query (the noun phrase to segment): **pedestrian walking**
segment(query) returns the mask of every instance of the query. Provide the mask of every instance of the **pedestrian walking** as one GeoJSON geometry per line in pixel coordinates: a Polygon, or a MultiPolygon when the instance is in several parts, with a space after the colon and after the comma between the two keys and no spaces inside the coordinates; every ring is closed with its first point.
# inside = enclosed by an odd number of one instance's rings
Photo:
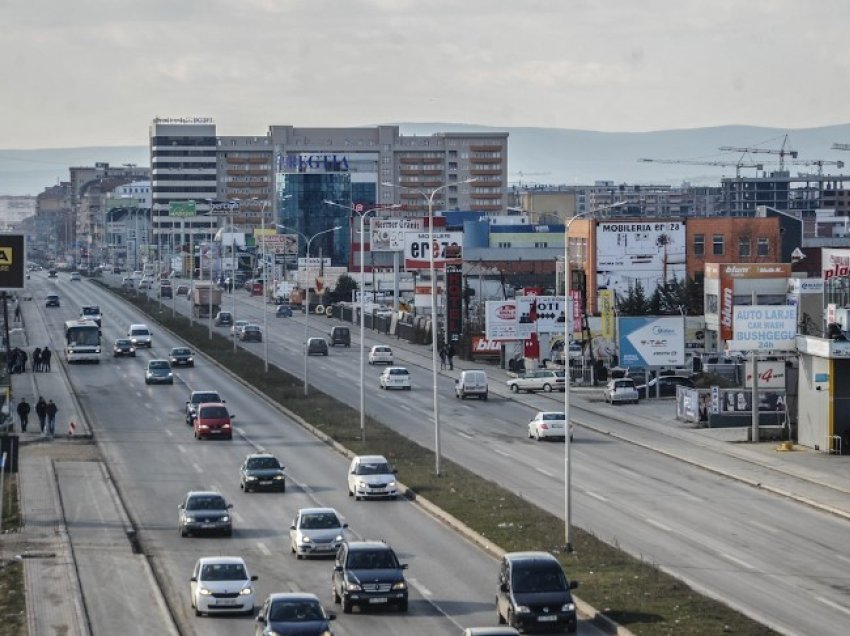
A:
{"type": "Polygon", "coordinates": [[[453,371],[453,359],[455,354],[455,350],[452,344],[450,343],[447,348],[446,352],[447,360],[449,365],[449,369],[453,371]]]}
{"type": "Polygon", "coordinates": [[[28,358],[28,354],[24,350],[20,350],[20,372],[22,373],[26,372],[26,366],[28,358]]]}
{"type": "Polygon", "coordinates": [[[445,347],[441,345],[439,348],[440,366],[441,370],[446,370],[446,351],[445,347]]]}
{"type": "Polygon", "coordinates": [[[41,363],[41,349],[37,347],[33,352],[32,359],[32,366],[33,372],[39,372],[41,363]]]}
{"type": "Polygon", "coordinates": [[[21,312],[20,305],[16,305],[14,314],[15,316],[15,321],[20,323],[21,319],[21,312]]]}
{"type": "Polygon", "coordinates": [[[39,422],[40,430],[42,437],[45,433],[46,420],[47,410],[47,403],[42,396],[39,396],[35,409],[39,422]]]}
{"type": "Polygon", "coordinates": [[[50,350],[45,346],[42,350],[41,360],[42,358],[42,371],[51,372],[51,360],[52,354],[50,350]]]}
{"type": "Polygon", "coordinates": [[[15,347],[12,352],[12,373],[22,373],[21,364],[21,356],[22,352],[20,348],[15,347]]]}
{"type": "Polygon", "coordinates": [[[26,400],[26,398],[21,398],[17,408],[17,412],[19,416],[21,428],[22,432],[26,432],[28,424],[28,418],[31,408],[29,404],[26,400]]]}
{"type": "Polygon", "coordinates": [[[55,424],[56,416],[58,409],[53,400],[49,400],[46,407],[47,423],[48,433],[49,437],[53,437],[55,433],[55,424]]]}

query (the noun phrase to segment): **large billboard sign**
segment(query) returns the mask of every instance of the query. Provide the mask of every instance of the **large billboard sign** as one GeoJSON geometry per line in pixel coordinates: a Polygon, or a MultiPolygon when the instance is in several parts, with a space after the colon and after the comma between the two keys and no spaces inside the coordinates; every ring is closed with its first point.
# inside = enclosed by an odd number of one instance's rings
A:
{"type": "Polygon", "coordinates": [[[827,280],[831,278],[846,277],[850,276],[850,250],[846,249],[842,249],[822,248],[822,275],[823,279],[827,280]]]}
{"type": "Polygon", "coordinates": [[[374,219],[370,221],[370,251],[377,252],[395,252],[402,251],[405,246],[405,231],[421,231],[424,227],[424,219],[417,219],[374,219]]]}
{"type": "Polygon", "coordinates": [[[706,276],[714,276],[719,278],[719,313],[720,337],[723,341],[732,339],[733,335],[734,287],[735,279],[786,278],[791,277],[791,265],[783,263],[753,264],[728,264],[706,263],[706,276]]]}
{"type": "Polygon", "coordinates": [[[680,366],[685,364],[685,326],[682,317],[620,317],[619,322],[619,331],[620,365],[625,366],[680,366]]]}
{"type": "Polygon", "coordinates": [[[660,286],[675,279],[681,281],[686,280],[686,233],[685,224],[680,222],[612,222],[598,222],[596,229],[597,289],[613,290],[619,295],[627,295],[639,282],[648,298],[660,286]]]}
{"type": "Polygon", "coordinates": [[[463,232],[433,232],[433,249],[431,245],[430,232],[416,232],[407,231],[404,236],[405,240],[404,253],[405,269],[410,270],[429,269],[432,248],[434,255],[434,267],[441,270],[445,265],[447,260],[457,260],[462,258],[463,232]]]}
{"type": "Polygon", "coordinates": [[[516,296],[518,321],[517,330],[517,336],[521,339],[529,339],[532,333],[542,334],[564,332],[566,316],[563,297],[539,296],[516,296]]]}
{"type": "Polygon", "coordinates": [[[263,234],[259,231],[255,231],[255,239],[258,247],[267,253],[286,255],[294,256],[298,254],[298,236],[295,234],[275,234],[269,233],[263,234]]]}
{"type": "Polygon", "coordinates": [[[447,265],[445,278],[446,284],[446,331],[450,342],[456,343],[460,341],[460,337],[463,329],[463,290],[462,265],[447,265]]]}
{"type": "Polygon", "coordinates": [[[733,316],[733,337],[729,345],[730,349],[736,351],[796,351],[797,306],[783,305],[742,305],[734,307],[733,316]]]}
{"type": "Polygon", "coordinates": [[[23,290],[25,285],[25,267],[26,263],[25,236],[21,234],[0,234],[0,290],[6,291],[11,290],[23,290]]]}
{"type": "Polygon", "coordinates": [[[491,341],[518,340],[517,329],[518,324],[517,315],[517,304],[515,300],[507,300],[503,301],[485,301],[485,328],[486,340],[491,341]]]}

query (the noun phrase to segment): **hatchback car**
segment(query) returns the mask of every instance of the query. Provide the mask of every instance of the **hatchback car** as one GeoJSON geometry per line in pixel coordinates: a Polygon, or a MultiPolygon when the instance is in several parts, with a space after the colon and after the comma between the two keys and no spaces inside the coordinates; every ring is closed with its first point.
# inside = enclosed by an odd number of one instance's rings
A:
{"type": "Polygon", "coordinates": [[[125,356],[136,357],[136,350],[131,341],[128,339],[121,338],[116,340],[113,346],[113,356],[117,357],[125,356]]]}
{"type": "Polygon", "coordinates": [[[363,456],[355,456],[350,463],[348,474],[348,490],[349,496],[354,496],[357,501],[363,498],[382,498],[387,497],[394,498],[398,496],[396,477],[397,470],[393,469],[383,455],[365,455],[363,456]]]}
{"type": "Polygon", "coordinates": [[[605,401],[612,404],[621,403],[639,403],[640,397],[633,378],[617,378],[609,381],[604,390],[605,401]]]}
{"type": "Polygon", "coordinates": [[[293,314],[291,306],[288,304],[279,304],[276,308],[275,317],[292,317],[293,314]]]}
{"type": "Polygon", "coordinates": [[[307,340],[307,355],[321,355],[328,356],[328,344],[324,338],[314,337],[307,340]]]}
{"type": "Polygon", "coordinates": [[[175,347],[170,350],[169,355],[169,360],[172,366],[181,366],[194,367],[194,355],[191,349],[184,347],[175,347]]]}
{"type": "MultiPolygon", "coordinates": [[[[537,413],[535,417],[527,425],[528,437],[540,441],[544,439],[558,439],[563,440],[565,435],[564,430],[565,418],[563,412],[557,412],[543,411],[537,413]]],[[[572,442],[574,435],[574,425],[570,425],[570,439],[572,442]]]]}
{"type": "Polygon", "coordinates": [[[263,453],[254,453],[248,455],[240,467],[240,487],[245,493],[254,490],[278,490],[282,492],[286,492],[286,474],[285,469],[274,455],[263,453]]]}
{"type": "Polygon", "coordinates": [[[329,623],[337,618],[333,612],[326,612],[317,596],[309,593],[292,592],[290,593],[275,593],[268,596],[264,602],[256,619],[257,624],[255,636],[274,636],[292,634],[296,634],[300,636],[333,636],[329,623]]]}
{"type": "Polygon", "coordinates": [[[388,367],[383,371],[379,377],[379,388],[384,389],[396,389],[411,390],[411,383],[409,371],[403,367],[388,367]]]}
{"type": "Polygon", "coordinates": [[[565,391],[565,372],[562,370],[540,369],[529,371],[515,378],[511,378],[507,380],[507,385],[510,390],[515,393],[522,391],[532,392],[537,391],[551,392],[552,390],[565,391]]]}
{"type": "Polygon", "coordinates": [[[59,295],[55,294],[49,294],[46,298],[45,307],[60,307],[60,299],[59,295]]]}
{"type": "Polygon", "coordinates": [[[56,269],[49,269],[48,272],[48,278],[57,278],[58,274],[56,269]]]}
{"type": "Polygon", "coordinates": [[[402,613],[408,611],[408,588],[404,575],[407,564],[400,564],[392,548],[387,543],[376,541],[354,541],[343,543],[337,554],[332,580],[332,590],[334,603],[342,603],[343,613],[350,613],[355,605],[363,609],[367,607],[382,607],[394,604],[402,613]]]}
{"type": "Polygon", "coordinates": [[[249,324],[243,327],[239,333],[239,339],[244,342],[262,342],[263,337],[261,328],[257,325],[249,324]]]}
{"type": "Polygon", "coordinates": [[[233,326],[233,317],[230,311],[221,311],[217,313],[214,319],[214,324],[217,326],[233,326]]]}
{"type": "Polygon", "coordinates": [[[232,533],[232,516],[230,512],[232,507],[219,492],[211,491],[190,491],[178,507],[178,530],[182,537],[201,532],[220,533],[230,537],[232,533]]]}
{"type": "Polygon", "coordinates": [[[575,632],[577,628],[576,607],[570,591],[579,585],[574,581],[568,581],[558,560],[549,552],[522,552],[506,553],[501,559],[498,577],[497,600],[497,617],[500,624],[507,624],[522,631],[542,630],[575,632]]]}
{"type": "Polygon", "coordinates": [[[71,272],[70,275],[69,279],[72,281],[81,281],[81,276],[80,272],[71,272]]]}
{"type": "Polygon", "coordinates": [[[393,363],[393,353],[391,347],[384,345],[376,345],[371,348],[368,357],[368,361],[370,365],[379,364],[377,363],[392,365],[393,363]]]}
{"type": "Polygon", "coordinates": [[[335,555],[345,538],[344,531],[349,525],[342,521],[334,508],[301,508],[298,512],[290,527],[290,550],[299,559],[305,556],[317,555],[335,555]]]}
{"type": "Polygon", "coordinates": [[[186,403],[186,411],[185,415],[187,424],[192,425],[196,414],[197,406],[202,403],[226,403],[221,397],[218,392],[210,390],[201,390],[191,392],[189,398],[186,403]]]}
{"type": "Polygon", "coordinates": [[[196,616],[204,614],[235,613],[253,614],[255,603],[255,591],[253,583],[259,577],[250,575],[247,566],[241,557],[216,556],[200,558],[196,561],[190,581],[190,602],[196,616]]]}
{"type": "Polygon", "coordinates": [[[203,403],[198,405],[193,422],[194,435],[196,439],[204,439],[212,437],[225,438],[223,439],[232,440],[232,420],[236,416],[230,414],[226,406],[222,403],[203,403]]]}
{"type": "Polygon", "coordinates": [[[145,373],[145,384],[173,384],[173,374],[169,361],[164,359],[153,359],[148,362],[145,373]]]}

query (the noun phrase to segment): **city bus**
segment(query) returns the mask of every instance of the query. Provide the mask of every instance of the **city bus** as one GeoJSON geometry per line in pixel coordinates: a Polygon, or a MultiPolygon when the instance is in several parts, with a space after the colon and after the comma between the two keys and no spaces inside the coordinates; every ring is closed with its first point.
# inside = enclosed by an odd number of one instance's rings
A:
{"type": "Polygon", "coordinates": [[[82,319],[66,321],[65,326],[65,358],[68,363],[81,362],[90,362],[99,363],[101,355],[101,335],[100,328],[94,320],[82,319]]]}

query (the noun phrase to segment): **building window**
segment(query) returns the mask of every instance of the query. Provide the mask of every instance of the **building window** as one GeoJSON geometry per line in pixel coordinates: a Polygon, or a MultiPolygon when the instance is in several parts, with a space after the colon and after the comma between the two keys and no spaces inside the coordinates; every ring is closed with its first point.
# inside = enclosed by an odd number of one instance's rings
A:
{"type": "Polygon", "coordinates": [[[705,235],[701,234],[694,235],[694,243],[693,245],[694,255],[699,256],[704,256],[705,252],[705,235]]]}
{"type": "Polygon", "coordinates": [[[713,237],[713,255],[724,255],[724,236],[721,234],[714,234],[713,237]]]}
{"type": "Polygon", "coordinates": [[[705,298],[705,312],[708,313],[714,314],[718,313],[718,295],[714,294],[707,294],[705,298]]]}
{"type": "Polygon", "coordinates": [[[546,248],[548,247],[548,243],[546,242],[535,242],[534,247],[537,248],[546,248]]]}
{"type": "Polygon", "coordinates": [[[743,237],[739,237],[739,258],[749,258],[751,254],[751,243],[749,237],[745,237],[741,236],[743,237]]]}
{"type": "Polygon", "coordinates": [[[769,248],[769,242],[768,238],[764,237],[759,237],[757,241],[757,255],[760,257],[765,257],[769,256],[770,249],[769,248]]]}
{"type": "Polygon", "coordinates": [[[499,242],[497,245],[498,248],[511,248],[511,243],[509,242],[499,242]]]}

